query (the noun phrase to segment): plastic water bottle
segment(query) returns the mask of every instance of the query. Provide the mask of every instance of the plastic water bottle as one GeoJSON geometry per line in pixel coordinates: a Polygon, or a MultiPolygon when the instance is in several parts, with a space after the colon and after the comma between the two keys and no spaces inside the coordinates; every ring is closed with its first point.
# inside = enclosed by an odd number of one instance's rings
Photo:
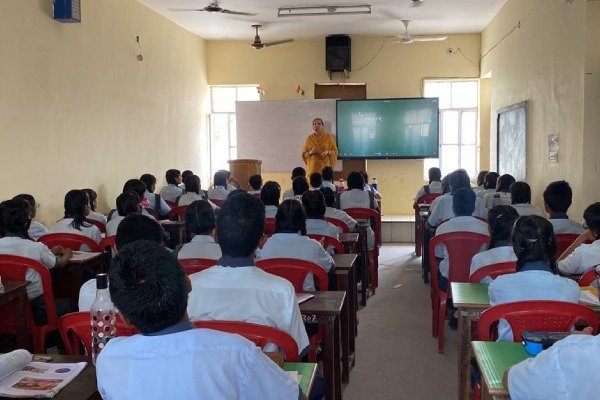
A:
{"type": "Polygon", "coordinates": [[[97,274],[96,281],[97,291],[95,300],[91,307],[90,313],[91,323],[92,359],[95,366],[97,357],[108,341],[116,336],[116,310],[110,298],[108,287],[108,278],[107,274],[97,274]]]}
{"type": "Polygon", "coordinates": [[[376,178],[374,177],[372,180],[372,182],[371,187],[376,191],[378,191],[378,182],[376,178]]]}
{"type": "Polygon", "coordinates": [[[344,191],[345,189],[345,185],[343,177],[338,180],[338,184],[337,189],[338,193],[340,193],[344,191]]]}

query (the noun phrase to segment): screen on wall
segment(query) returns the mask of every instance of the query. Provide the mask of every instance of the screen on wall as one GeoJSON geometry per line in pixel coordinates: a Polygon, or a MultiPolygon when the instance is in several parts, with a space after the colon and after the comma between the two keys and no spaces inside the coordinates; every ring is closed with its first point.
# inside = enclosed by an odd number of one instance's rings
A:
{"type": "Polygon", "coordinates": [[[336,119],[338,155],[341,159],[361,158],[372,159],[411,158],[419,159],[426,158],[437,158],[439,149],[439,106],[437,98],[398,98],[396,99],[340,100],[336,101],[336,119]]]}

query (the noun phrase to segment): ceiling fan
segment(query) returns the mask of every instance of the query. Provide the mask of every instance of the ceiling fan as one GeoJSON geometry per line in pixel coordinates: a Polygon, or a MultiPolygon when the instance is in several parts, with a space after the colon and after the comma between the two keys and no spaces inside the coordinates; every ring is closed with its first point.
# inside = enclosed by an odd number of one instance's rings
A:
{"type": "Polygon", "coordinates": [[[251,45],[252,48],[256,50],[262,49],[262,48],[276,45],[286,43],[292,42],[295,40],[293,39],[286,39],[277,41],[269,42],[262,42],[258,32],[258,29],[262,26],[258,24],[252,25],[252,26],[255,30],[255,36],[254,41],[251,45]]]}
{"type": "Polygon", "coordinates": [[[410,6],[413,7],[421,7],[423,4],[423,0],[410,0],[410,6]]]}
{"type": "Polygon", "coordinates": [[[213,1],[208,5],[202,8],[198,9],[190,9],[170,8],[171,11],[197,11],[213,13],[219,13],[235,15],[252,16],[256,16],[256,13],[252,13],[241,11],[231,10],[225,9],[219,6],[217,1],[213,1]]]}
{"type": "Polygon", "coordinates": [[[404,19],[402,22],[405,28],[404,36],[400,36],[399,42],[403,44],[410,44],[414,42],[423,42],[442,41],[446,40],[448,36],[411,36],[408,29],[411,20],[404,19]]]}

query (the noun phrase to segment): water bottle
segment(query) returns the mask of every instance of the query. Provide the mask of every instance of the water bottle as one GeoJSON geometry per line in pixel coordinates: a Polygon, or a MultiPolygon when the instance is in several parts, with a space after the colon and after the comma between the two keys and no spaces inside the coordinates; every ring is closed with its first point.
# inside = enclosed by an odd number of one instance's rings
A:
{"type": "Polygon", "coordinates": [[[338,193],[342,193],[345,189],[345,185],[343,177],[342,179],[341,177],[338,181],[337,191],[338,193]]]}
{"type": "Polygon", "coordinates": [[[371,187],[376,191],[378,191],[378,182],[376,178],[374,177],[372,180],[372,182],[371,187]]]}
{"type": "Polygon", "coordinates": [[[108,341],[116,336],[116,309],[112,303],[108,289],[108,277],[106,273],[96,275],[96,281],[97,291],[94,303],[92,304],[90,312],[91,322],[92,358],[93,363],[95,366],[97,357],[108,341]]]}

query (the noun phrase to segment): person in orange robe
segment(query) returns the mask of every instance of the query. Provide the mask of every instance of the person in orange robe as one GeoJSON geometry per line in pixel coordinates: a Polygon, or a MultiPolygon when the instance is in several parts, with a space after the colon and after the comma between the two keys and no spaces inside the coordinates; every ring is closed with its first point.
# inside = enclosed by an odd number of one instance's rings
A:
{"type": "Polygon", "coordinates": [[[307,166],[307,176],[314,172],[319,172],[320,174],[324,166],[329,166],[334,167],[337,160],[337,152],[338,154],[335,138],[332,134],[324,131],[323,122],[321,118],[315,118],[312,123],[313,127],[313,131],[306,139],[302,154],[303,159],[307,166]]]}

